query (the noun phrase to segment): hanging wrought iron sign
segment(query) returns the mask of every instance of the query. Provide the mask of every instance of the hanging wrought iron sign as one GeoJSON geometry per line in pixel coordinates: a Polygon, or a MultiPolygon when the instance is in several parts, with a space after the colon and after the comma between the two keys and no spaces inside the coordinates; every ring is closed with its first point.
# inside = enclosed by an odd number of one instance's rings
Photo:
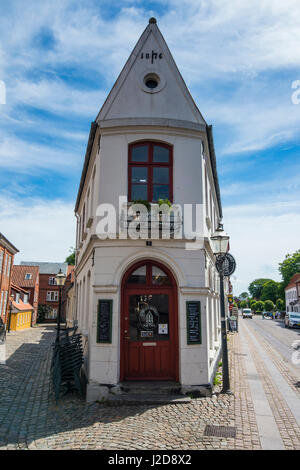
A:
{"type": "Polygon", "coordinates": [[[236,268],[236,262],[234,258],[231,254],[227,253],[225,254],[220,254],[216,256],[216,268],[218,272],[224,276],[229,276],[233,274],[236,268]]]}

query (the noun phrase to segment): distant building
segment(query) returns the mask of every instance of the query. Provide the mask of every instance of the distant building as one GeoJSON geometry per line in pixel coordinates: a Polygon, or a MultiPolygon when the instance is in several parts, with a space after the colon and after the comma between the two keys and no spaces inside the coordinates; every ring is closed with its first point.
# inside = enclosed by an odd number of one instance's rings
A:
{"type": "Polygon", "coordinates": [[[11,286],[11,294],[14,296],[11,305],[8,322],[9,329],[13,331],[26,329],[31,327],[32,323],[32,316],[34,311],[34,307],[29,303],[29,298],[30,292],[12,283],[11,286]]]}
{"type": "MultiPolygon", "coordinates": [[[[59,307],[59,288],[56,284],[56,280],[55,278],[58,273],[60,269],[67,276],[68,271],[68,267],[67,263],[38,262],[21,262],[21,266],[28,266],[26,267],[39,266],[39,296],[38,305],[46,305],[50,307],[50,312],[46,315],[45,320],[47,322],[53,322],[57,320],[58,311],[59,307]]],[[[64,322],[65,318],[64,313],[62,310],[61,319],[64,322]]]]}
{"type": "Polygon", "coordinates": [[[292,277],[289,283],[286,287],[285,290],[286,308],[287,312],[300,312],[300,273],[297,273],[292,277]]]}
{"type": "Polygon", "coordinates": [[[26,266],[14,265],[12,269],[12,283],[26,290],[29,294],[29,302],[33,307],[32,321],[32,325],[36,324],[38,307],[39,297],[39,266],[26,266]]]}
{"type": "Polygon", "coordinates": [[[10,294],[11,284],[11,268],[14,262],[14,256],[19,250],[0,232],[0,315],[2,319],[5,323],[7,322],[8,310],[10,294]]]}

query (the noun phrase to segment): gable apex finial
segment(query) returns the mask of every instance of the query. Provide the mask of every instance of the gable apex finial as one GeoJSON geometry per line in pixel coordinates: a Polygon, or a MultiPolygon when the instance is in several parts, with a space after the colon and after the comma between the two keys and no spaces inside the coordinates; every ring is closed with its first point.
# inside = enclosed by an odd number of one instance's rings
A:
{"type": "Polygon", "coordinates": [[[149,24],[156,24],[157,22],[156,18],[152,17],[149,19],[149,24]]]}

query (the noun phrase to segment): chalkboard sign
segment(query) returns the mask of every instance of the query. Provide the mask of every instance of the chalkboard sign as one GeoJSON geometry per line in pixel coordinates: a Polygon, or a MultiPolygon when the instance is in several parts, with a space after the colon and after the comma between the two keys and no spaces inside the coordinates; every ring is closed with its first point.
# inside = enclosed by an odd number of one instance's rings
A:
{"type": "Polygon", "coordinates": [[[187,301],[186,304],[187,326],[187,344],[202,344],[201,331],[201,314],[200,301],[187,301]]]}
{"type": "Polygon", "coordinates": [[[98,302],[97,328],[97,343],[112,343],[112,305],[113,301],[111,299],[107,300],[101,299],[98,302]]]}

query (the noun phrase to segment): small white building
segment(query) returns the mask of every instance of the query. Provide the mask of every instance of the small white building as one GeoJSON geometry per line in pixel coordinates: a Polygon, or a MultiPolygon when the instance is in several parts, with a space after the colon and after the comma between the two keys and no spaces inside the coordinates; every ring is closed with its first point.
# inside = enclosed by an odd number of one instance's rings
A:
{"type": "Polygon", "coordinates": [[[189,92],[155,20],[151,18],[91,127],[75,210],[77,218],[76,267],[77,324],[85,338],[85,369],[88,381],[88,400],[96,399],[124,381],[174,381],[180,384],[183,391],[196,389],[205,394],[209,394],[220,354],[221,339],[220,328],[219,280],[210,243],[210,236],[217,227],[222,215],[220,196],[211,126],[207,125],[189,92]],[[165,224],[158,219],[158,236],[128,237],[126,227],[130,221],[137,222],[142,219],[125,213],[131,202],[141,200],[156,204],[161,198],[179,205],[185,213],[175,213],[169,224],[171,231],[182,230],[184,235],[162,238],[161,229],[165,224]],[[117,220],[115,234],[111,223],[107,230],[109,237],[100,235],[105,209],[115,208],[117,220]],[[193,228],[189,226],[189,207],[198,215],[197,241],[191,240],[193,228]]]}

